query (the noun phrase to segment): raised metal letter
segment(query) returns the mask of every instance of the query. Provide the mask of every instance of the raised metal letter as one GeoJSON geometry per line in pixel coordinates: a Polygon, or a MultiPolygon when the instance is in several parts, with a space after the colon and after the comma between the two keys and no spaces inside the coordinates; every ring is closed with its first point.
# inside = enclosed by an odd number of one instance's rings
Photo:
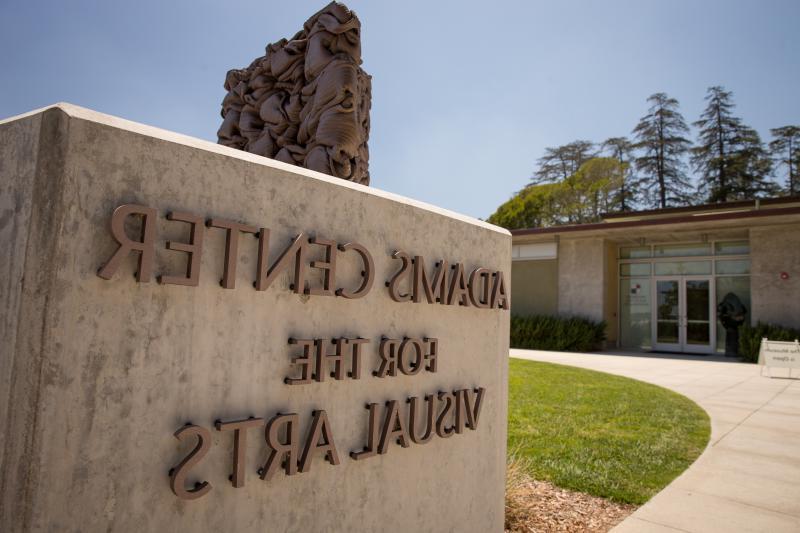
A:
{"type": "Polygon", "coordinates": [[[113,212],[110,225],[112,235],[120,246],[108,261],[98,272],[98,276],[106,280],[111,279],[125,257],[132,251],[140,252],[136,277],[139,282],[148,282],[151,277],[155,252],[154,247],[156,232],[153,219],[157,216],[157,209],[144,206],[131,204],[125,204],[116,208],[113,212]],[[125,231],[125,219],[132,215],[142,216],[140,236],[140,241],[135,241],[129,238],[125,231]]]}
{"type": "Polygon", "coordinates": [[[210,483],[206,481],[199,482],[195,484],[195,488],[188,490],[185,487],[185,480],[189,470],[203,459],[208,452],[211,446],[211,436],[209,430],[200,426],[192,425],[186,425],[178,429],[174,434],[175,438],[181,441],[192,436],[197,436],[197,443],[194,449],[175,467],[170,472],[170,485],[171,489],[176,496],[185,500],[192,500],[200,498],[209,492],[212,487],[210,483]]]}
{"type": "Polygon", "coordinates": [[[249,418],[247,419],[224,422],[219,421],[214,424],[218,431],[234,431],[233,472],[231,476],[232,485],[237,488],[243,487],[245,483],[246,452],[247,434],[247,430],[251,428],[264,426],[264,418],[249,418]]]}
{"type": "Polygon", "coordinates": [[[167,241],[166,246],[168,250],[180,251],[188,253],[186,272],[186,276],[171,276],[163,275],[158,277],[158,282],[162,284],[172,284],[190,286],[197,286],[199,283],[199,276],[203,246],[204,230],[202,225],[203,221],[203,217],[182,212],[172,212],[167,215],[167,219],[177,221],[186,222],[191,225],[189,243],[184,243],[167,241]]]}

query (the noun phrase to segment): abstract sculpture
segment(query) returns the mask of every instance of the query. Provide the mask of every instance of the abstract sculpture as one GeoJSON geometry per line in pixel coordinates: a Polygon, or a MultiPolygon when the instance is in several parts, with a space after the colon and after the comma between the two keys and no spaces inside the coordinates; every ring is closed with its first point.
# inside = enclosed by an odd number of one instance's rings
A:
{"type": "Polygon", "coordinates": [[[306,21],[302,30],[290,40],[283,39],[267,46],[265,56],[258,58],[245,69],[228,71],[224,87],[228,92],[222,103],[223,123],[218,132],[218,143],[366,185],[369,184],[368,158],[369,112],[371,104],[371,77],[361,69],[360,23],[356,15],[341,3],[332,2],[306,21]]]}
{"type": "Polygon", "coordinates": [[[725,357],[739,357],[739,328],[744,323],[748,311],[737,295],[729,291],[717,307],[717,314],[719,319],[726,331],[725,352],[725,357]]]}

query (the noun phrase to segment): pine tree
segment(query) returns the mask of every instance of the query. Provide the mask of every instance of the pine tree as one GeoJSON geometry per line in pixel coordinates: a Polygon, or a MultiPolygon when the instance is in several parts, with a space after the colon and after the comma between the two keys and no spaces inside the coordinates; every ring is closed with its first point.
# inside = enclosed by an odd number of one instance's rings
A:
{"type": "Polygon", "coordinates": [[[709,202],[724,202],[732,200],[750,198],[759,194],[772,192],[774,189],[767,178],[771,168],[771,164],[757,132],[751,128],[742,124],[742,120],[732,114],[733,107],[732,93],[719,86],[709,87],[706,97],[707,106],[700,118],[693,125],[699,129],[697,146],[692,149],[692,164],[700,176],[699,190],[709,202]]]}
{"type": "Polygon", "coordinates": [[[706,195],[708,202],[725,202],[732,194],[733,188],[731,168],[734,138],[741,126],[740,120],[732,116],[731,111],[733,104],[731,100],[732,92],[724,91],[722,87],[715,86],[708,89],[706,100],[708,104],[700,119],[693,124],[699,129],[698,144],[692,151],[692,163],[700,176],[701,180],[700,189],[706,195]]]}
{"type": "Polygon", "coordinates": [[[593,142],[582,140],[577,140],[568,144],[556,147],[547,147],[544,155],[538,161],[539,168],[534,174],[532,180],[533,184],[542,183],[551,183],[565,180],[576,172],[583,163],[594,157],[596,152],[593,142]]]}
{"type": "Polygon", "coordinates": [[[785,165],[787,168],[787,186],[786,190],[789,195],[793,196],[800,193],[800,126],[792,125],[771,129],[770,132],[774,139],[769,144],[769,149],[776,162],[779,167],[785,165]]]}
{"type": "Polygon", "coordinates": [[[734,144],[736,148],[731,167],[733,176],[732,199],[748,199],[758,196],[769,196],[777,194],[779,190],[769,178],[772,171],[772,161],[757,131],[747,126],[741,126],[737,134],[734,138],[734,144]]]}
{"type": "Polygon", "coordinates": [[[641,194],[640,188],[640,184],[635,175],[632,163],[634,159],[634,146],[627,137],[614,137],[606,139],[601,145],[601,148],[617,161],[625,170],[618,191],[618,196],[615,203],[620,211],[629,211],[633,209],[638,201],[641,194]]]}
{"type": "Polygon", "coordinates": [[[634,146],[641,154],[636,159],[636,166],[642,177],[643,191],[648,194],[647,202],[656,207],[664,208],[672,205],[680,205],[688,203],[691,197],[690,183],[686,174],[683,159],[692,143],[684,136],[689,130],[679,110],[679,102],[664,93],[657,93],[649,96],[648,101],[651,105],[646,116],[642,117],[633,131],[636,139],[634,146]]]}

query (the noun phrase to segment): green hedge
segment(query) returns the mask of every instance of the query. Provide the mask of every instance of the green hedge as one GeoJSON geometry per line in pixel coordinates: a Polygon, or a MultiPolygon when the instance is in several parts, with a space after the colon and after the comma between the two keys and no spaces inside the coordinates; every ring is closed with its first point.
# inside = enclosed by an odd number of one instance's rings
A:
{"type": "Polygon", "coordinates": [[[757,363],[762,338],[766,338],[774,341],[793,341],[800,338],[800,330],[794,329],[772,324],[767,324],[759,322],[756,326],[752,327],[748,325],[741,326],[739,330],[739,355],[744,361],[757,363]]]}
{"type": "Polygon", "coordinates": [[[531,316],[511,316],[510,341],[511,347],[515,348],[583,352],[601,349],[605,336],[606,323],[602,321],[598,322],[579,317],[564,317],[544,315],[535,315],[531,316]]]}

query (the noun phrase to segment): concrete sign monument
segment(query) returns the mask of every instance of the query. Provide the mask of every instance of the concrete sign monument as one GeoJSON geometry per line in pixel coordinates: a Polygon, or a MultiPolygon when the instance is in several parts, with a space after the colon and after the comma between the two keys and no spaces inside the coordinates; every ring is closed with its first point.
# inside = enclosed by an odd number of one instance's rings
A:
{"type": "Polygon", "coordinates": [[[500,228],[397,196],[281,162],[64,104],[0,122],[0,278],[0,423],[0,523],[5,531],[57,530],[106,531],[502,531],[506,427],[510,234],[500,228]]]}

